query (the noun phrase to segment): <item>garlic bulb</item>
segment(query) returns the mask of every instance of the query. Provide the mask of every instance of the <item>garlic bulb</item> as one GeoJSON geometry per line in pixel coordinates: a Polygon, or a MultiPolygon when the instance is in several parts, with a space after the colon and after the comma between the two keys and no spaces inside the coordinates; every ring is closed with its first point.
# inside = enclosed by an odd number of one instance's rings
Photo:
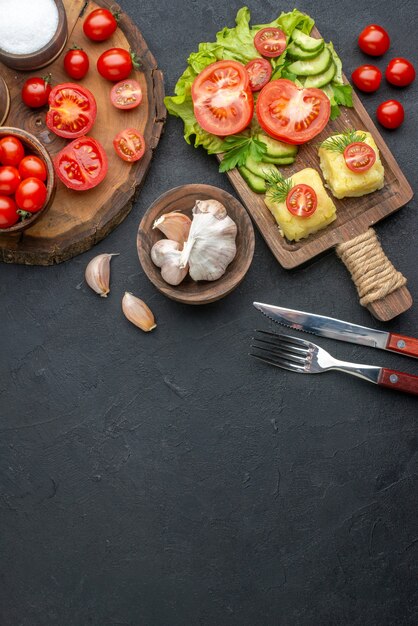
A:
{"type": "Polygon", "coordinates": [[[156,325],[153,313],[143,301],[132,294],[128,292],[125,292],[122,302],[122,310],[127,319],[142,330],[148,332],[156,328],[156,325]]]}
{"type": "Polygon", "coordinates": [[[174,211],[162,215],[161,217],[154,221],[153,229],[157,228],[170,240],[183,244],[187,240],[191,224],[191,220],[187,215],[174,211]]]}
{"type": "Polygon", "coordinates": [[[188,265],[180,269],[180,259],[182,246],[178,242],[167,239],[162,239],[155,243],[151,251],[151,258],[155,265],[161,268],[161,276],[169,285],[179,285],[188,273],[188,265]]]}
{"type": "Polygon", "coordinates": [[[91,288],[93,290],[102,297],[106,297],[110,291],[109,285],[110,283],[110,261],[113,256],[116,256],[120,253],[116,253],[112,254],[101,254],[93,258],[88,264],[85,271],[85,279],[87,283],[91,288]]]}

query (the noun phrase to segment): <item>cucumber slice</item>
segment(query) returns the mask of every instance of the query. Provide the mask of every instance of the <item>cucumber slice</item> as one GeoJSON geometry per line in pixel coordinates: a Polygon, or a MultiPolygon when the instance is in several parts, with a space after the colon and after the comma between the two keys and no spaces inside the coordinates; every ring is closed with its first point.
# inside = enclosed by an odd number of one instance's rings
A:
{"type": "Polygon", "coordinates": [[[287,54],[291,59],[300,60],[304,60],[311,59],[317,56],[319,52],[323,49],[324,44],[323,43],[319,50],[310,51],[306,51],[301,48],[293,42],[287,47],[287,54]]]}
{"type": "Polygon", "coordinates": [[[251,189],[256,193],[266,193],[266,185],[264,179],[254,174],[244,166],[240,166],[238,170],[242,177],[251,189]]]}
{"type": "Polygon", "coordinates": [[[283,157],[296,156],[298,148],[297,145],[290,144],[276,140],[267,135],[263,133],[259,133],[256,138],[267,145],[267,151],[266,155],[273,157],[283,157]]]}
{"type": "Polygon", "coordinates": [[[282,166],[287,165],[294,163],[295,159],[295,157],[294,156],[282,157],[273,157],[266,155],[264,155],[263,159],[265,163],[273,163],[278,166],[282,166]]]}
{"type": "Polygon", "coordinates": [[[310,60],[302,60],[294,62],[288,66],[288,71],[299,76],[309,76],[321,74],[327,70],[331,64],[332,60],[331,52],[325,46],[318,56],[310,60]]]}
{"type": "Polygon", "coordinates": [[[255,175],[262,178],[266,179],[269,174],[273,174],[277,172],[277,168],[273,164],[265,162],[258,162],[253,159],[250,156],[246,161],[245,165],[246,169],[247,169],[255,175]]]}
{"type": "Polygon", "coordinates": [[[298,29],[294,29],[292,36],[292,40],[303,50],[307,52],[316,51],[320,51],[323,47],[324,43],[324,39],[316,39],[307,35],[298,29]]]}
{"type": "Polygon", "coordinates": [[[332,62],[328,69],[324,72],[320,74],[313,76],[308,76],[305,81],[304,87],[309,88],[313,87],[315,88],[319,88],[323,87],[332,81],[336,72],[336,66],[334,62],[332,62]]]}

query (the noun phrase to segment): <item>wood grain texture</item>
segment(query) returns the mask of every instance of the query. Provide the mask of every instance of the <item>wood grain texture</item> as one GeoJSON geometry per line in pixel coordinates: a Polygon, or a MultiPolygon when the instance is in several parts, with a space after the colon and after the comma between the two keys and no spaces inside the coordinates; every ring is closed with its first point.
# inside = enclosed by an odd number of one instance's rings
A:
{"type": "Polygon", "coordinates": [[[389,338],[386,349],[391,350],[395,352],[409,356],[418,358],[418,339],[416,338],[410,337],[395,333],[390,333],[389,338]]]}
{"type": "MultiPolygon", "coordinates": [[[[99,5],[118,10],[118,6],[109,0],[86,3],[82,0],[63,0],[66,7],[69,33],[68,45],[75,43],[88,51],[90,59],[90,69],[86,77],[79,82],[89,88],[94,94],[97,102],[98,114],[90,134],[102,143],[109,159],[109,169],[106,178],[97,188],[84,192],[76,192],[69,190],[58,180],[55,200],[47,215],[19,237],[0,236],[0,261],[44,265],[61,262],[87,250],[107,235],[124,219],[131,209],[137,192],[144,180],[164,126],[166,114],[163,102],[164,94],[163,77],[140,32],[127,15],[122,12],[119,27],[111,39],[106,42],[91,43],[83,34],[82,25],[85,16],[99,5]],[[130,111],[121,111],[110,105],[109,95],[112,84],[101,77],[96,70],[96,62],[101,53],[110,47],[130,48],[137,53],[142,65],[141,71],[135,70],[130,75],[140,83],[143,93],[143,101],[139,107],[130,111]],[[147,147],[143,158],[135,164],[126,163],[115,154],[112,142],[115,135],[128,126],[138,128],[144,135],[147,147]]],[[[12,106],[7,121],[8,125],[24,128],[35,135],[45,145],[53,157],[67,142],[48,130],[45,124],[45,109],[31,111],[21,101],[20,93],[22,84],[29,75],[10,70],[4,66],[0,66],[11,93],[12,106]]],[[[63,70],[62,56],[47,68],[53,75],[54,84],[69,81],[63,70]]]]}
{"type": "Polygon", "coordinates": [[[383,367],[378,381],[378,385],[384,387],[389,388],[393,390],[400,391],[414,395],[418,395],[418,376],[386,368],[383,367]]]}
{"type": "Polygon", "coordinates": [[[7,85],[2,77],[0,75],[0,127],[4,123],[8,115],[10,107],[10,98],[9,91],[7,85]]]}
{"type": "Polygon", "coordinates": [[[246,211],[239,201],[224,190],[209,185],[199,184],[189,184],[172,189],[162,195],[149,207],[140,224],[137,239],[137,245],[139,258],[145,273],[158,290],[168,297],[176,301],[188,304],[204,304],[218,300],[230,293],[242,281],[250,266],[254,252],[255,239],[251,221],[246,211]],[[238,229],[236,241],[237,249],[237,254],[223,276],[215,281],[194,281],[188,276],[177,286],[171,286],[162,279],[160,269],[153,264],[150,254],[152,246],[165,236],[158,230],[152,228],[154,221],[162,215],[171,211],[180,211],[191,217],[196,200],[215,199],[222,203],[225,207],[229,216],[235,221],[238,229]]]}

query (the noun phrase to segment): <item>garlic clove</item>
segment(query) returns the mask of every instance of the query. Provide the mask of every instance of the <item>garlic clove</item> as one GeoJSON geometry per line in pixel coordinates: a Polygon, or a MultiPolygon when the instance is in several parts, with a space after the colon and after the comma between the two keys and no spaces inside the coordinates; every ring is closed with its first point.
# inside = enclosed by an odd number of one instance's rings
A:
{"type": "Polygon", "coordinates": [[[144,302],[129,292],[125,292],[122,301],[122,309],[125,316],[129,321],[145,332],[148,332],[156,328],[155,318],[152,312],[144,302]]]}
{"type": "Polygon", "coordinates": [[[187,240],[191,224],[191,219],[186,215],[175,211],[164,214],[156,220],[154,222],[152,229],[157,228],[169,239],[182,244],[187,240]]]}
{"type": "Polygon", "coordinates": [[[188,264],[184,267],[180,267],[181,250],[182,246],[178,242],[167,239],[162,239],[155,243],[151,250],[151,258],[155,265],[161,268],[161,277],[170,285],[176,286],[182,282],[188,272],[188,264]]]}
{"type": "Polygon", "coordinates": [[[213,199],[209,199],[207,200],[197,200],[193,209],[193,214],[205,213],[209,213],[213,215],[216,219],[220,220],[224,219],[227,215],[226,209],[224,205],[218,201],[213,199]]]}
{"type": "Polygon", "coordinates": [[[109,285],[110,283],[110,261],[113,256],[119,255],[119,253],[115,253],[111,254],[101,254],[93,258],[88,264],[85,271],[85,279],[90,288],[102,297],[106,297],[110,291],[109,285]]]}

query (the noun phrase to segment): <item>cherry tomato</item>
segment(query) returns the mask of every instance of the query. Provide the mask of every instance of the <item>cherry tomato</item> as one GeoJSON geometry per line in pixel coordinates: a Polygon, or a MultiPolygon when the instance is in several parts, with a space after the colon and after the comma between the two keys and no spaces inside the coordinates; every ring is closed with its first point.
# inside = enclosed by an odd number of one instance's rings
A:
{"type": "Polygon", "coordinates": [[[262,89],[258,97],[256,108],[257,119],[264,130],[274,138],[293,144],[301,144],[310,140],[323,130],[328,122],[330,114],[330,100],[322,90],[314,88],[300,89],[291,81],[287,79],[278,79],[270,82],[262,89]]]}
{"type": "Polygon", "coordinates": [[[42,181],[45,181],[47,177],[47,171],[45,163],[38,157],[34,155],[30,155],[23,158],[19,165],[18,172],[22,180],[32,177],[37,178],[42,181]]]}
{"type": "Polygon", "coordinates": [[[116,152],[119,157],[125,161],[130,162],[138,161],[143,155],[145,151],[145,142],[144,138],[140,132],[133,128],[129,128],[122,131],[114,138],[113,143],[116,152]]]}
{"type": "Polygon", "coordinates": [[[0,195],[10,195],[14,194],[16,190],[19,185],[21,178],[18,171],[15,167],[11,166],[2,166],[0,169],[0,195]]]}
{"type": "Polygon", "coordinates": [[[375,66],[371,65],[362,65],[355,69],[352,74],[352,79],[356,87],[362,91],[369,93],[376,91],[379,87],[381,82],[382,74],[379,68],[375,66]]]}
{"type": "Polygon", "coordinates": [[[376,160],[376,154],[373,148],[364,142],[354,142],[346,147],[343,154],[347,168],[354,172],[363,172],[367,171],[372,167],[376,160]]]}
{"type": "Polygon", "coordinates": [[[389,83],[398,87],[404,87],[412,83],[415,79],[416,74],[414,66],[406,58],[397,57],[390,61],[386,69],[385,76],[389,83]]]}
{"type": "Polygon", "coordinates": [[[102,53],[97,62],[97,68],[102,77],[110,81],[116,82],[128,78],[134,66],[137,67],[138,65],[135,54],[121,48],[112,48],[102,53]]]}
{"type": "Polygon", "coordinates": [[[111,37],[117,28],[118,22],[118,13],[115,14],[106,9],[99,8],[91,12],[84,21],[83,26],[84,34],[93,41],[104,41],[111,37]]]}
{"type": "Polygon", "coordinates": [[[88,71],[89,67],[89,59],[86,52],[82,49],[75,46],[66,53],[64,60],[64,68],[67,74],[73,79],[78,80],[84,78],[88,71]]]}
{"type": "Polygon", "coordinates": [[[254,38],[254,45],[258,52],[263,56],[271,58],[280,56],[286,48],[286,36],[284,32],[277,28],[265,28],[258,31],[254,38]]]}
{"type": "Polygon", "coordinates": [[[40,77],[34,77],[27,79],[22,88],[21,96],[25,105],[31,108],[39,108],[47,104],[49,95],[51,91],[50,79],[50,75],[42,78],[40,77]]]}
{"type": "Polygon", "coordinates": [[[142,102],[142,91],[138,82],[132,79],[128,79],[117,83],[112,87],[110,95],[111,102],[116,108],[128,110],[136,107],[142,102]]]}
{"type": "Polygon", "coordinates": [[[39,211],[44,205],[47,195],[47,190],[45,184],[37,178],[31,177],[33,178],[28,178],[22,181],[17,189],[15,196],[16,203],[20,209],[32,213],[39,211]]]}
{"type": "Polygon", "coordinates": [[[89,132],[95,121],[97,110],[96,102],[92,93],[86,87],[72,83],[63,83],[53,88],[49,97],[49,108],[46,118],[46,123],[49,129],[59,136],[66,138],[75,138],[84,135],[89,132]]]}
{"type": "Polygon", "coordinates": [[[9,165],[17,167],[24,156],[24,149],[22,144],[20,140],[13,136],[6,136],[0,140],[0,163],[4,165],[9,165]]]}
{"type": "Polygon", "coordinates": [[[17,212],[18,208],[14,199],[8,196],[0,196],[0,229],[8,228],[14,225],[19,219],[19,215],[17,212]]]}
{"type": "Polygon", "coordinates": [[[77,139],[65,146],[56,156],[54,160],[54,164],[56,172],[61,181],[69,188],[75,190],[82,191],[90,189],[96,186],[105,178],[108,168],[108,163],[106,154],[103,148],[99,142],[93,138],[84,136],[77,139]]]}
{"type": "Polygon", "coordinates": [[[191,92],[195,116],[200,126],[206,131],[215,135],[224,136],[239,133],[248,125],[252,118],[254,103],[249,81],[249,76],[242,64],[236,61],[227,60],[216,62],[208,66],[197,76],[192,85],[191,92]]]}
{"type": "Polygon", "coordinates": [[[252,91],[255,92],[260,91],[270,79],[272,74],[272,67],[270,62],[266,59],[256,58],[249,62],[245,67],[249,76],[250,86],[252,91]]]}
{"type": "Polygon", "coordinates": [[[397,100],[391,99],[380,104],[377,109],[377,118],[380,124],[386,128],[391,129],[396,129],[403,123],[404,119],[404,109],[401,103],[397,100]]]}
{"type": "Polygon", "coordinates": [[[316,211],[317,205],[317,196],[315,191],[311,186],[304,184],[298,184],[290,190],[286,198],[286,205],[289,212],[296,216],[305,218],[311,216],[316,211]]]}
{"type": "Polygon", "coordinates": [[[375,24],[371,24],[366,26],[359,36],[358,40],[358,44],[361,50],[365,53],[372,56],[381,56],[390,48],[390,39],[387,31],[380,26],[375,24]]]}

